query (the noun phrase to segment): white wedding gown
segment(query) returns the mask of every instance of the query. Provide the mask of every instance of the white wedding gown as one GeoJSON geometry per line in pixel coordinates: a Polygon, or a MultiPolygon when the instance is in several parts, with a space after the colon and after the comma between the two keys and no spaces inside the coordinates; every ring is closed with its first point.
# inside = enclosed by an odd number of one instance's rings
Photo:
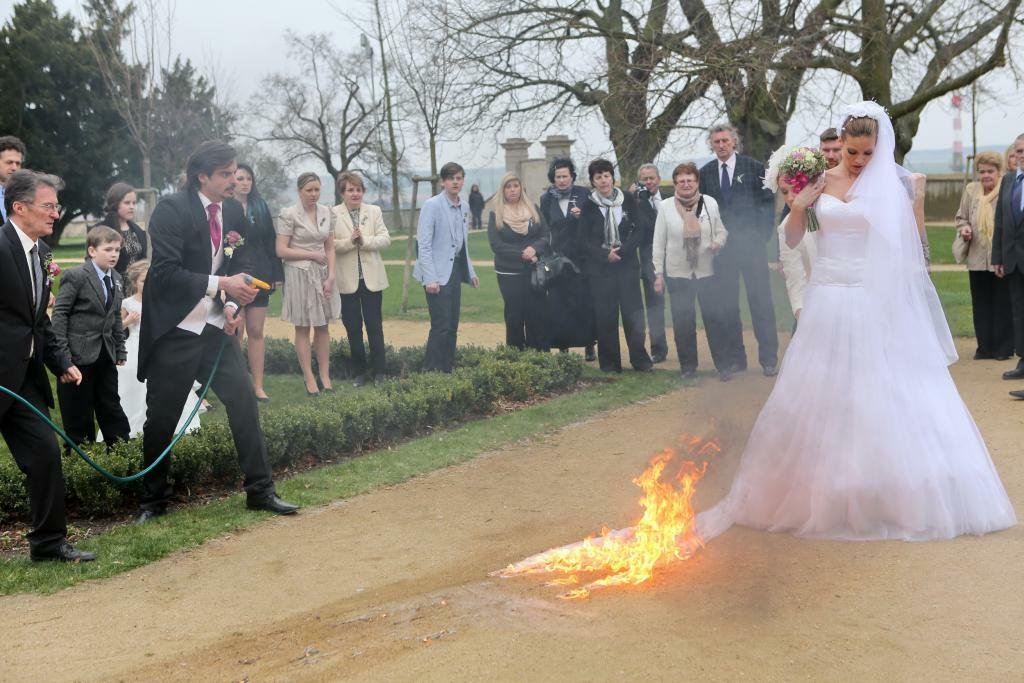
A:
{"type": "Polygon", "coordinates": [[[924,540],[993,532],[1016,524],[1015,514],[980,434],[945,366],[909,367],[890,358],[876,342],[876,330],[865,328],[870,301],[864,286],[868,221],[857,205],[823,194],[818,202],[818,249],[797,330],[788,348],[775,385],[754,426],[729,494],[717,505],[697,516],[697,530],[707,541],[735,524],[811,537],[853,540],[884,539],[924,540]]]}
{"type": "MultiPolygon", "coordinates": [[[[146,384],[137,380],[138,358],[141,320],[128,328],[129,335],[126,342],[127,362],[122,366],[118,366],[118,390],[122,408],[129,421],[130,437],[134,438],[142,434],[147,412],[147,395],[146,384]]],[[[174,432],[180,431],[199,399],[194,390],[201,385],[195,383],[174,432]]],[[[122,308],[132,312],[142,313],[142,303],[133,297],[128,297],[122,300],[122,308]]],[[[194,419],[189,423],[187,432],[192,433],[200,427],[199,415],[206,410],[201,407],[194,419]]],[[[97,442],[102,441],[102,433],[97,431],[97,442]]]]}

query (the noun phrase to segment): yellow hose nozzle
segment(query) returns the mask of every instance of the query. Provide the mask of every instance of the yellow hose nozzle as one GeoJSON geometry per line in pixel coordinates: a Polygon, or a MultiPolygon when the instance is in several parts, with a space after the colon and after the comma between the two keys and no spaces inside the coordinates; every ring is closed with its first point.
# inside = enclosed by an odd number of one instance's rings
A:
{"type": "Polygon", "coordinates": [[[268,283],[252,276],[247,274],[246,278],[246,282],[251,286],[264,290],[271,290],[272,286],[268,283]]]}

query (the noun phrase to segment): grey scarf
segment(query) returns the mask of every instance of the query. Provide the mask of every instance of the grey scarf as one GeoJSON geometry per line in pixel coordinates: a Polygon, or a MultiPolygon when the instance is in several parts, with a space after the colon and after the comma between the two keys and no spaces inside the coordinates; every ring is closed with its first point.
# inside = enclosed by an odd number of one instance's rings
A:
{"type": "Polygon", "coordinates": [[[618,188],[613,188],[613,193],[611,198],[604,198],[595,188],[590,195],[590,199],[600,207],[605,209],[604,241],[603,246],[609,248],[620,246],[621,242],[618,226],[613,209],[622,206],[624,199],[624,193],[618,188]]]}

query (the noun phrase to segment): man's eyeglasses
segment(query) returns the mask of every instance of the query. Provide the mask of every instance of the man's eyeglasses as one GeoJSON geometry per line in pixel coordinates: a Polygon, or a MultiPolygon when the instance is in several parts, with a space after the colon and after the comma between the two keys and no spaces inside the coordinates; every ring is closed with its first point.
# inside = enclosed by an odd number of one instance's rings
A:
{"type": "Polygon", "coordinates": [[[48,213],[55,212],[59,213],[62,211],[63,207],[60,203],[51,203],[35,204],[28,202],[25,204],[36,206],[42,209],[48,213]]]}

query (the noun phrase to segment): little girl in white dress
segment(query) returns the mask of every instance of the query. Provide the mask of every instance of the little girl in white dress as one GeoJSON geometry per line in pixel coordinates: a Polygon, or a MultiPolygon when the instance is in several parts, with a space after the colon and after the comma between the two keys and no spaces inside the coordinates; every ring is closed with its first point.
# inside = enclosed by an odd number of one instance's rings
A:
{"type": "MultiPolygon", "coordinates": [[[[126,276],[132,296],[123,299],[121,312],[123,325],[128,334],[126,342],[127,362],[118,368],[118,390],[121,404],[130,426],[130,436],[134,438],[142,434],[146,419],[147,405],[146,399],[147,393],[146,384],[137,379],[139,345],[142,310],[142,294],[149,267],[149,260],[141,260],[132,264],[126,271],[126,276]]],[[[180,431],[199,399],[195,392],[200,385],[195,382],[175,431],[180,431]]],[[[206,410],[201,407],[194,419],[189,423],[187,432],[192,433],[200,427],[199,415],[206,410]]],[[[97,435],[97,441],[102,441],[102,435],[97,435]]]]}

